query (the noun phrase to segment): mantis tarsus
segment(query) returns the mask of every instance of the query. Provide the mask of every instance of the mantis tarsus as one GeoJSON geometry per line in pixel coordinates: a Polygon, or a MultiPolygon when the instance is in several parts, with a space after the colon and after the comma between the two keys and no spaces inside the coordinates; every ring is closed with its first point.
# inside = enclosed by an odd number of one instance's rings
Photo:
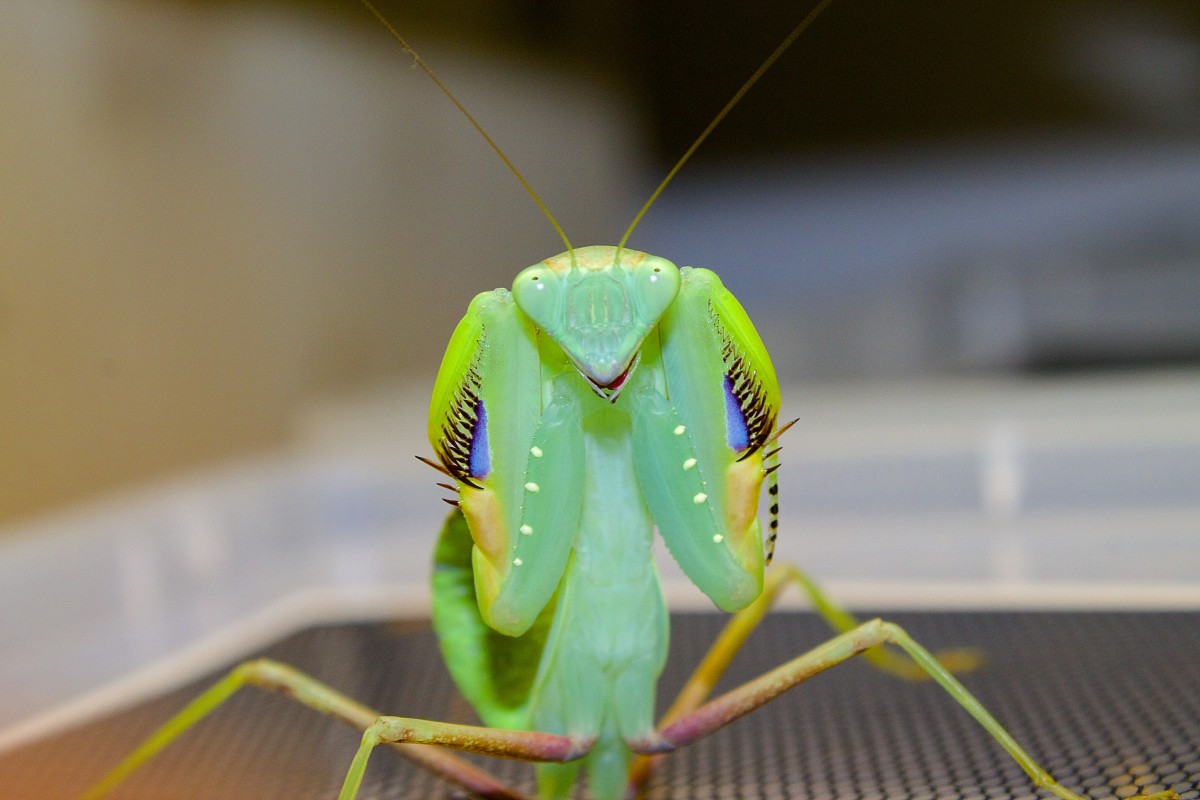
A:
{"type": "MultiPolygon", "coordinates": [[[[91,790],[89,800],[103,796],[149,758],[245,684],[278,690],[365,731],[339,799],[356,798],[373,747],[384,742],[478,796],[516,799],[523,795],[448,751],[459,750],[538,762],[538,797],[566,798],[584,768],[593,798],[613,800],[635,794],[658,756],[695,741],[785,692],[804,679],[861,653],[892,673],[932,677],[983,726],[1038,784],[1064,800],[1084,799],[1054,782],[950,673],[968,654],[931,655],[896,625],[878,619],[861,623],[834,605],[795,567],[777,566],[764,578],[774,544],[777,484],[769,477],[778,465],[780,391],[767,351],[742,307],[714,274],[626,248],[629,235],[660,190],[730,108],[830,0],[823,0],[746,83],[665,179],[616,246],[573,248],[555,221],[568,250],[520,272],[511,291],[499,289],[476,296],[450,341],[434,388],[428,427],[429,441],[457,499],[436,546],[433,623],[450,673],[485,725],[476,727],[379,714],[285,665],[264,660],[246,662],[184,709],[91,790]],[[668,616],[650,550],[656,528],[685,573],[720,609],[737,613],[663,720],[653,720],[656,682],[666,660],[668,616]],[[825,643],[713,701],[706,697],[738,647],[788,584],[800,585],[838,633],[825,643]],[[756,513],[764,480],[771,496],[771,530],[765,542],[756,513]],[[880,648],[888,643],[902,649],[907,657],[880,648]]],[[[450,95],[416,53],[392,30],[409,55],[450,95]]],[[[1153,800],[1178,800],[1174,792],[1160,792],[1153,800]]]]}

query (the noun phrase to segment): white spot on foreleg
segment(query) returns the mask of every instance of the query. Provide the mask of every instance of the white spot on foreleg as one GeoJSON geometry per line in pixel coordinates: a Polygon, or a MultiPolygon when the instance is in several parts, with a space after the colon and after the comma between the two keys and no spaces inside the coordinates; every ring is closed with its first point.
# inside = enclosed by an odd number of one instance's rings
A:
{"type": "Polygon", "coordinates": [[[530,450],[530,454],[535,458],[539,458],[543,456],[543,450],[537,446],[533,446],[530,450]]]}
{"type": "Polygon", "coordinates": [[[695,467],[698,461],[694,458],[687,458],[683,463],[683,470],[687,471],[695,467]]]}
{"type": "Polygon", "coordinates": [[[693,502],[696,504],[702,504],[708,499],[708,495],[702,492],[696,494],[693,498],[693,502]]]}
{"type": "Polygon", "coordinates": [[[674,430],[674,434],[678,436],[685,434],[686,429],[684,425],[681,424],[676,426],[674,430]]]}
{"type": "Polygon", "coordinates": [[[520,525],[519,532],[522,534],[527,536],[532,534],[533,530],[531,526],[527,524],[520,525]]]}
{"type": "Polygon", "coordinates": [[[724,540],[724,536],[719,533],[713,535],[712,540],[716,543],[720,543],[724,540]]]}
{"type": "Polygon", "coordinates": [[[540,489],[539,485],[534,482],[529,482],[524,485],[525,490],[531,493],[537,493],[540,489]]]}

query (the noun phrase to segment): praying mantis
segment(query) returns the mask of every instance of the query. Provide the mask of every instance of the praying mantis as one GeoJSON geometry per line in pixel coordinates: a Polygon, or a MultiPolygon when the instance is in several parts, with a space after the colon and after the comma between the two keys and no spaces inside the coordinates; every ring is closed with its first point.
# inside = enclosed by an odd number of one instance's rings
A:
{"type": "MultiPolygon", "coordinates": [[[[832,0],[822,0],[729,102],[661,184],[615,246],[574,247],[524,179],[517,176],[560,233],[567,251],[520,271],[511,288],[478,294],[451,337],[434,386],[426,432],[437,460],[422,459],[446,476],[454,507],[439,536],[434,554],[433,623],[451,677],[484,722],[478,726],[381,715],[287,665],[261,659],[244,663],[182,710],[89,791],[84,800],[105,797],[150,758],[245,685],[279,691],[364,732],[338,798],[356,800],[373,749],[384,743],[478,797],[518,799],[524,795],[451,751],[462,751],[536,762],[540,800],[569,797],[583,772],[595,800],[617,800],[635,795],[658,759],[749,713],[807,678],[858,655],[901,677],[931,677],[996,739],[1038,786],[1065,800],[1085,799],[1054,782],[952,674],[972,661],[967,651],[933,655],[892,622],[858,621],[833,603],[795,566],[770,565],[778,519],[778,438],[792,423],[780,424],[781,393],[767,349],[741,305],[711,270],[687,267],[625,247],[636,224],[684,161],[757,79],[832,0]],[[656,684],[667,656],[668,615],[650,549],[656,529],[687,577],[722,610],[735,614],[665,717],[653,719],[656,684]],[[714,700],[707,697],[730,660],[784,588],[798,585],[837,632],[832,639],[714,700]],[[770,498],[770,522],[764,537],[757,508],[764,482],[770,498]]],[[[380,17],[412,58],[458,103],[409,45],[380,17]]],[[[1179,800],[1168,791],[1145,796],[1146,800],[1179,800]]]]}

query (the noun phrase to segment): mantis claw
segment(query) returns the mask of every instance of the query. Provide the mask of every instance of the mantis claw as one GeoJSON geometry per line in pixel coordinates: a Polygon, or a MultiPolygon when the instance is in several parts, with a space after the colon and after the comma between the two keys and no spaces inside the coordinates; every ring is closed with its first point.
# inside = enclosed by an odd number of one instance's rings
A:
{"type": "Polygon", "coordinates": [[[645,735],[632,739],[628,739],[626,743],[632,752],[642,756],[659,755],[671,752],[678,748],[662,736],[660,732],[656,730],[645,735]]]}

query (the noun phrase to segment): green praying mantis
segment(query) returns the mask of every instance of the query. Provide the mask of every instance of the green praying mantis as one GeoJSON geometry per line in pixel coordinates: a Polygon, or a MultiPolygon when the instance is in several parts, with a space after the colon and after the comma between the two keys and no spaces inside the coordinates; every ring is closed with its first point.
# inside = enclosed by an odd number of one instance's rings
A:
{"type": "MultiPolygon", "coordinates": [[[[778,456],[780,389],[766,348],[739,302],[710,270],[684,267],[625,246],[634,227],[677,170],[747,90],[831,0],[824,0],[802,21],[708,126],[643,207],[616,246],[573,247],[540,200],[481,128],[398,33],[364,0],[367,6],[484,136],[542,208],[566,244],[567,251],[519,272],[512,287],[479,294],[452,335],[433,389],[427,433],[437,461],[423,459],[453,482],[440,484],[458,495],[434,549],[433,624],[451,677],[484,724],[472,726],[380,714],[284,664],[263,660],[244,663],[182,710],[90,790],[84,800],[104,798],[139,766],[247,684],[279,691],[364,732],[338,800],[355,800],[373,750],[383,743],[477,796],[516,800],[524,795],[452,752],[461,751],[537,762],[538,799],[569,797],[583,772],[595,800],[618,800],[636,795],[659,757],[699,739],[777,697],[807,678],[860,654],[900,677],[930,677],[977,720],[1039,785],[1063,800],[1084,800],[1041,769],[952,674],[973,662],[969,650],[933,655],[892,623],[877,619],[861,623],[827,599],[801,571],[771,563],[778,517],[778,456]],[[689,579],[732,619],[662,720],[653,718],[657,681],[667,658],[668,615],[651,552],[655,529],[689,579]],[[837,633],[827,642],[713,700],[707,698],[726,666],[784,588],[799,585],[837,633]],[[770,523],[765,537],[757,516],[762,484],[770,495],[770,523]]],[[[1146,796],[1150,800],[1179,800],[1168,791],[1146,796]]]]}

